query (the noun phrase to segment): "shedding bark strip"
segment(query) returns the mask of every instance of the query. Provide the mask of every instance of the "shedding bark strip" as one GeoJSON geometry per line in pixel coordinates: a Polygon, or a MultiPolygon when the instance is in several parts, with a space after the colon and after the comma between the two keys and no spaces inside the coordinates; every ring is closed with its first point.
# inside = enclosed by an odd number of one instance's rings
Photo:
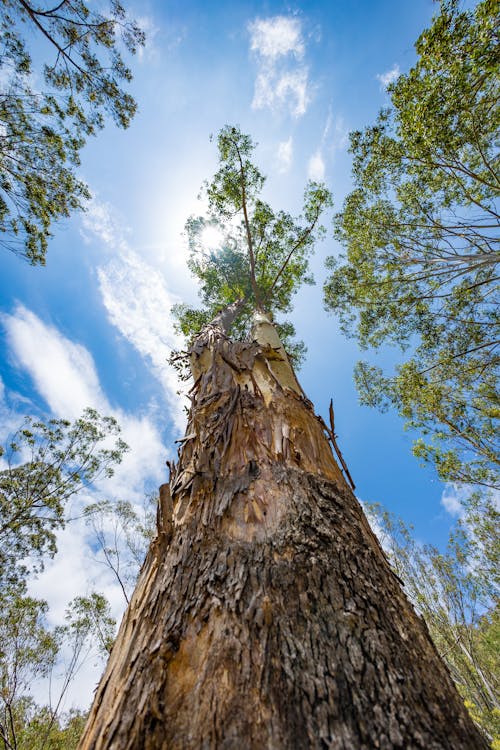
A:
{"type": "Polygon", "coordinates": [[[270,341],[269,319],[258,319],[252,343],[230,342],[219,323],[206,327],[190,352],[195,384],[187,429],[169,484],[161,487],[157,536],[149,551],[92,708],[79,750],[300,749],[369,750],[378,749],[467,750],[487,747],[471,721],[421,619],[415,614],[334,458],[323,429],[280,347],[270,341]]]}

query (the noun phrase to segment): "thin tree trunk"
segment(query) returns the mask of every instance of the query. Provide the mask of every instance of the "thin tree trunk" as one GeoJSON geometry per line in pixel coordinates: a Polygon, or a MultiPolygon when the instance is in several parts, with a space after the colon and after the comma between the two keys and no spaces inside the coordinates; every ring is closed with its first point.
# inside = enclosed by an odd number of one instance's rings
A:
{"type": "Polygon", "coordinates": [[[208,326],[190,353],[195,382],[186,437],[169,485],[162,486],[157,538],[152,544],[96,696],[80,746],[81,750],[185,750],[203,748],[298,750],[302,748],[466,750],[488,747],[471,721],[423,623],[408,602],[356,500],[338,468],[320,422],[298,384],[269,321],[262,315],[252,343],[232,343],[217,325],[208,326]]]}

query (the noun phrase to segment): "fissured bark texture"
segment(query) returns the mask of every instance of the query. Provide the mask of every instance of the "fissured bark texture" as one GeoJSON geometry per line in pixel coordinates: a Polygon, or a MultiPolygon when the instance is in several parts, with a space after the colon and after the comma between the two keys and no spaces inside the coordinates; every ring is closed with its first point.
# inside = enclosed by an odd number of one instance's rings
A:
{"type": "Polygon", "coordinates": [[[279,349],[256,343],[231,343],[215,325],[199,338],[190,355],[196,379],[187,431],[170,484],[161,488],[158,535],[149,552],[96,696],[80,750],[299,749],[304,748],[466,750],[486,747],[466,711],[423,623],[407,600],[359,506],[335,462],[322,427],[284,361],[279,349]]]}

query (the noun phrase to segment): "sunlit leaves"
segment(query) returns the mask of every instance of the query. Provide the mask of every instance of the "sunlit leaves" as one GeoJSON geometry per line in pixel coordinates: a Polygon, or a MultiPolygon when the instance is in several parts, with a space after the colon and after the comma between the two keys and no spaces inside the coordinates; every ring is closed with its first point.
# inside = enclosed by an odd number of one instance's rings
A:
{"type": "MultiPolygon", "coordinates": [[[[188,266],[200,283],[201,311],[181,305],[176,308],[180,330],[186,335],[193,335],[221,309],[238,300],[244,301],[231,333],[239,338],[247,335],[252,312],[256,309],[263,309],[269,314],[278,316],[291,310],[293,296],[302,283],[314,283],[308,269],[308,262],[315,243],[324,231],[319,222],[322,212],[331,205],[331,195],[323,184],[311,182],[306,186],[302,216],[297,218],[284,211],[276,211],[260,197],[265,178],[252,161],[255,143],[235,126],[227,126],[218,133],[219,168],[211,181],[204,186],[208,202],[208,215],[189,218],[186,225],[190,254],[188,266]],[[217,245],[213,246],[214,238],[218,238],[217,245]]],[[[277,319],[285,345],[297,362],[303,356],[303,345],[293,343],[293,326],[277,319]]]]}

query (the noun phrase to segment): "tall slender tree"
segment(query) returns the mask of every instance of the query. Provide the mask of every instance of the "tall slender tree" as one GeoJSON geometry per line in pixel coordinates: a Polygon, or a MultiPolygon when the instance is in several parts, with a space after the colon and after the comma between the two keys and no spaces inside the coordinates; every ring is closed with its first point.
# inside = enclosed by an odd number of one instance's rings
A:
{"type": "Polygon", "coordinates": [[[308,185],[302,219],[275,212],[258,197],[264,178],[250,160],[254,144],[236,128],[225,127],[219,135],[220,168],[207,188],[209,216],[188,223],[192,244],[191,266],[200,278],[203,311],[180,309],[181,324],[192,337],[187,355],[194,382],[186,434],[168,484],[161,486],[157,536],[152,544],[96,696],[80,746],[81,750],[136,750],[168,748],[415,748],[486,748],[465,709],[423,623],[409,604],[333,455],[326,432],[334,442],[333,429],[326,428],[301,389],[271,316],[288,310],[294,290],[307,278],[307,256],[317,235],[320,215],[331,199],[323,185],[308,185]],[[204,254],[197,243],[207,224],[223,232],[218,254],[204,254]]]}

